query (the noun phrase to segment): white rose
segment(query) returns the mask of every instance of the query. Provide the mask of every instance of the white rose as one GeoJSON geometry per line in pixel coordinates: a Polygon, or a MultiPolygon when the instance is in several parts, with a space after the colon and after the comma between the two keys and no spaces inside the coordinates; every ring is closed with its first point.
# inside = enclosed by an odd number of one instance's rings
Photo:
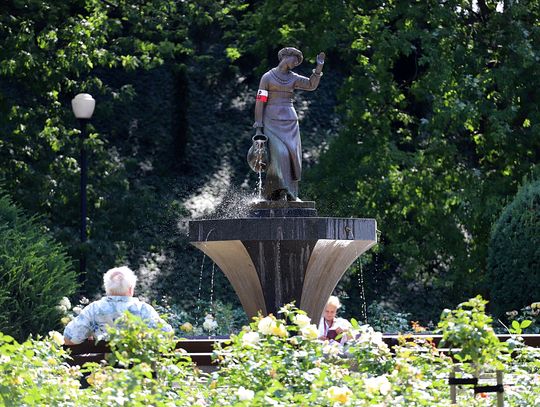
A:
{"type": "Polygon", "coordinates": [[[71,307],[71,305],[70,300],[66,297],[64,297],[60,300],[59,305],[67,309],[68,311],[71,307]]]}
{"type": "Polygon", "coordinates": [[[77,315],[78,315],[82,312],[83,308],[79,306],[76,306],[73,308],[73,312],[77,315]]]}
{"type": "Polygon", "coordinates": [[[322,348],[323,354],[330,356],[336,356],[340,354],[342,348],[341,347],[339,343],[339,342],[334,341],[332,342],[328,342],[326,340],[322,348]]]}
{"type": "Polygon", "coordinates": [[[272,334],[272,331],[276,324],[275,320],[272,317],[268,316],[266,317],[261,319],[258,324],[258,330],[263,334],[267,335],[272,334]]]}
{"type": "Polygon", "coordinates": [[[207,314],[203,323],[203,328],[208,331],[210,331],[215,330],[218,326],[217,322],[215,321],[213,316],[211,314],[207,314]]]}
{"type": "Polygon", "coordinates": [[[384,344],[383,338],[383,334],[380,332],[375,332],[375,330],[372,334],[371,338],[371,342],[379,347],[384,344]]]}
{"type": "Polygon", "coordinates": [[[306,315],[302,314],[298,314],[294,316],[293,321],[299,328],[303,328],[309,325],[311,321],[311,319],[306,315]]]}
{"type": "Polygon", "coordinates": [[[237,393],[238,399],[241,401],[245,401],[252,400],[254,397],[254,391],[247,389],[242,386],[238,388],[237,393]]]}
{"type": "Polygon", "coordinates": [[[314,340],[318,338],[318,332],[319,334],[317,327],[313,324],[302,327],[300,330],[301,335],[306,339],[310,340],[314,340]]]}
{"type": "Polygon", "coordinates": [[[51,339],[59,346],[65,345],[64,344],[64,339],[63,335],[56,331],[50,331],[48,334],[51,339]]]}
{"type": "Polygon", "coordinates": [[[256,345],[259,342],[260,338],[259,334],[256,332],[246,332],[242,337],[242,345],[247,347],[248,346],[252,346],[256,345]]]}
{"type": "Polygon", "coordinates": [[[377,392],[383,395],[385,395],[389,393],[391,389],[391,384],[386,376],[382,375],[380,376],[367,378],[364,382],[365,388],[367,392],[373,394],[377,392]]]}
{"type": "Polygon", "coordinates": [[[307,372],[304,372],[302,375],[302,377],[305,381],[310,382],[312,382],[315,378],[316,377],[312,374],[307,372]]]}
{"type": "Polygon", "coordinates": [[[386,376],[382,376],[383,378],[380,385],[379,390],[382,395],[387,395],[391,390],[391,384],[389,381],[386,376]]]}
{"type": "Polygon", "coordinates": [[[62,314],[66,314],[68,310],[69,309],[62,305],[57,305],[55,308],[62,314]]]}

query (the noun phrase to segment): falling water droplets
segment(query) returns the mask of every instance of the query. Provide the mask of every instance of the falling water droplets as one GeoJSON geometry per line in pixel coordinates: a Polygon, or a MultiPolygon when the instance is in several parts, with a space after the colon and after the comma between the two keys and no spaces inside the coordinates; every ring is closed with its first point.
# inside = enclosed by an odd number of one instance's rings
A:
{"type": "MultiPolygon", "coordinates": [[[[202,258],[199,276],[198,292],[197,299],[197,318],[199,318],[201,314],[200,311],[201,298],[202,286],[203,279],[204,265],[206,254],[203,254],[203,258],[202,258]]],[[[214,229],[210,229],[210,230],[207,235],[205,240],[205,244],[207,243],[210,236],[214,229]]],[[[212,269],[212,291],[211,296],[213,293],[213,281],[214,269],[212,269]]]]}
{"type": "Polygon", "coordinates": [[[361,261],[360,260],[360,264],[358,276],[358,282],[360,290],[361,310],[361,318],[364,323],[367,323],[367,310],[365,293],[364,282],[364,278],[363,265],[361,261]]]}
{"type": "Polygon", "coordinates": [[[258,172],[258,199],[261,200],[262,200],[262,172],[260,169],[258,172]]]}
{"type": "Polygon", "coordinates": [[[210,296],[210,309],[213,309],[214,299],[214,283],[215,267],[215,263],[213,263],[212,266],[211,277],[210,296]]]}
{"type": "Polygon", "coordinates": [[[200,269],[199,282],[198,288],[197,305],[197,311],[196,315],[198,316],[199,319],[200,313],[201,296],[202,286],[203,274],[204,266],[204,262],[207,254],[203,254],[203,256],[200,269]]]}
{"type": "Polygon", "coordinates": [[[264,143],[260,142],[256,142],[256,147],[255,151],[256,159],[256,167],[258,171],[258,200],[262,200],[262,174],[265,164],[263,160],[265,152],[265,150],[264,143]]]}

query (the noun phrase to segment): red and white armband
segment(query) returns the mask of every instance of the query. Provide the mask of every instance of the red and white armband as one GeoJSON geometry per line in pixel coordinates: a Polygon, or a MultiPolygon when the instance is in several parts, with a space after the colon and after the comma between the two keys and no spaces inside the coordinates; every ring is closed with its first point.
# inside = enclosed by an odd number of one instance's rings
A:
{"type": "Polygon", "coordinates": [[[256,100],[263,102],[267,102],[268,98],[268,91],[266,90],[260,89],[257,91],[256,100]]]}

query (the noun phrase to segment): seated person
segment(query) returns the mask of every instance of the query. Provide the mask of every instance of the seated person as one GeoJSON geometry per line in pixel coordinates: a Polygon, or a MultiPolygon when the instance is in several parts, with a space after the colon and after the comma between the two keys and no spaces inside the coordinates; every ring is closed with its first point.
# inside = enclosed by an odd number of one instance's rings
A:
{"type": "Polygon", "coordinates": [[[348,340],[346,332],[351,328],[350,322],[342,318],[336,317],[337,311],[341,306],[341,304],[338,298],[334,296],[330,296],[328,300],[319,324],[319,340],[335,340],[338,335],[342,334],[338,341],[342,344],[348,340]]]}
{"type": "Polygon", "coordinates": [[[64,332],[65,345],[72,345],[81,343],[90,337],[99,340],[107,337],[106,327],[113,325],[115,320],[124,314],[126,310],[146,321],[150,327],[156,327],[158,323],[163,324],[163,330],[169,332],[173,331],[172,327],[164,322],[152,306],[140,301],[133,296],[137,278],[131,269],[125,266],[108,270],[103,277],[106,296],[86,306],[79,315],[66,326],[64,332]]]}

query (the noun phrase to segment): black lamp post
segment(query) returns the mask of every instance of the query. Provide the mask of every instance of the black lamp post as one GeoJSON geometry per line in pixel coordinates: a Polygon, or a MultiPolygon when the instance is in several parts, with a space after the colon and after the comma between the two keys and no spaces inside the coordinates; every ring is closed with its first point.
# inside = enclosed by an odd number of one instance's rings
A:
{"type": "MultiPolygon", "coordinates": [[[[76,95],[71,102],[74,115],[79,120],[80,128],[80,169],[81,173],[80,184],[80,238],[82,246],[87,241],[87,198],[86,194],[87,184],[87,153],[85,147],[85,142],[87,135],[87,122],[91,119],[95,106],[95,101],[90,94],[82,93],[76,95]]],[[[80,277],[81,281],[85,281],[86,265],[86,255],[83,246],[80,256],[80,277]]]]}

